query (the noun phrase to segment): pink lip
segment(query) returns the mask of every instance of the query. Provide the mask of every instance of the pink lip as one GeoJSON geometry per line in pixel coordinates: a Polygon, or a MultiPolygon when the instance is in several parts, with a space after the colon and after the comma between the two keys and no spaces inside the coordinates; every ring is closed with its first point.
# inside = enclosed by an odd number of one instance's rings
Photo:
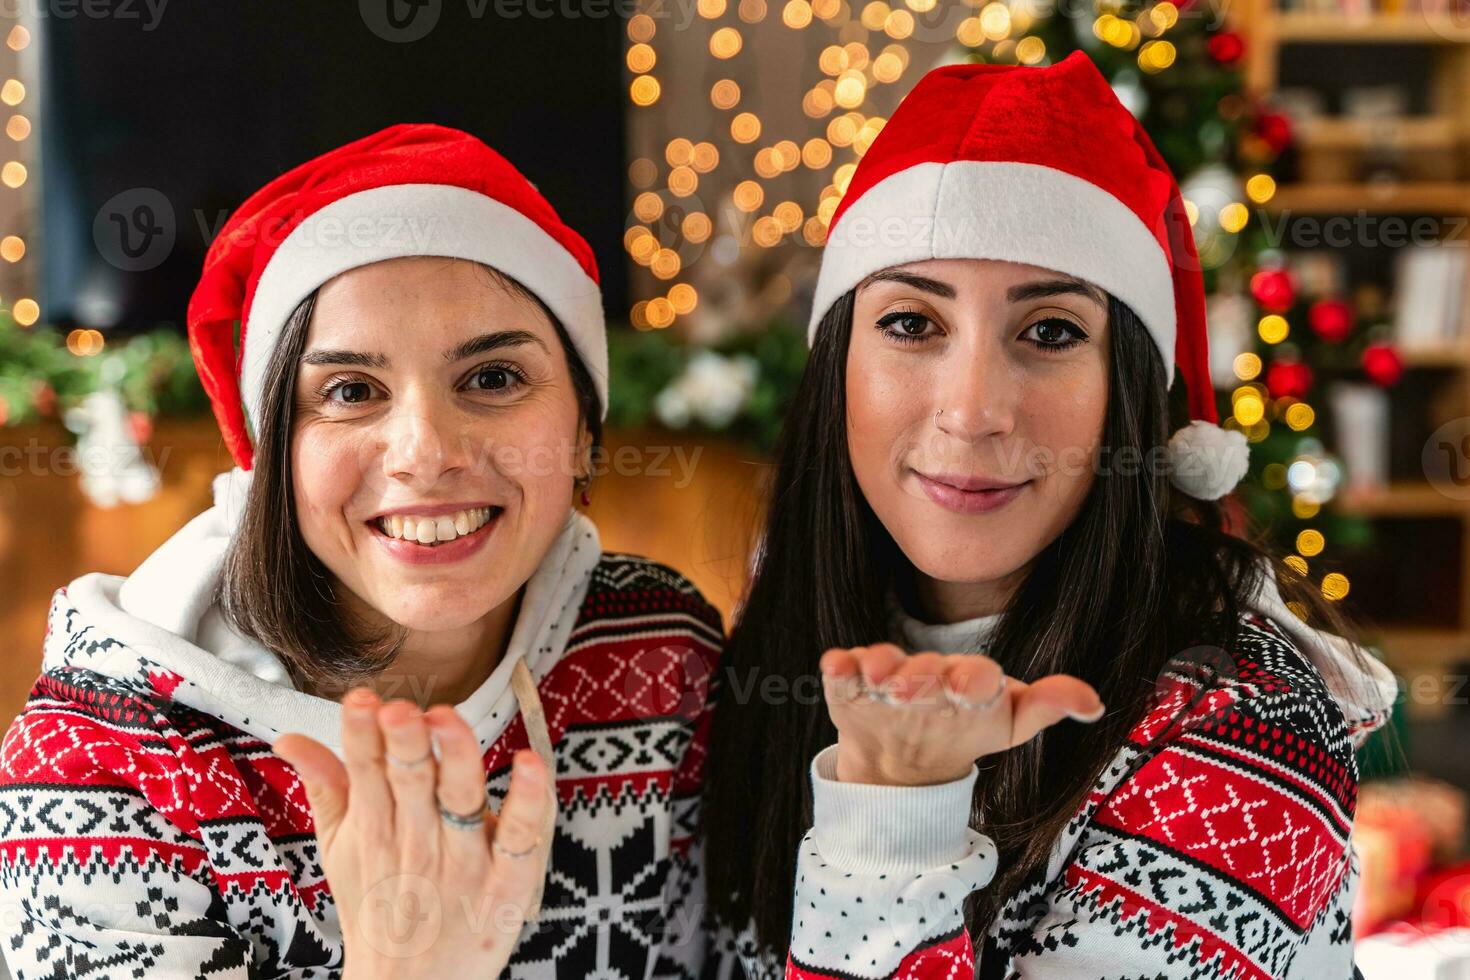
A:
{"type": "Polygon", "coordinates": [[[970,514],[990,512],[1005,506],[1018,497],[1030,481],[1014,484],[1008,484],[998,481],[964,477],[951,477],[933,478],[914,471],[920,485],[928,497],[937,504],[949,510],[959,513],[970,514]]]}
{"type": "MultiPolygon", "coordinates": [[[[498,525],[502,510],[497,509],[486,523],[471,533],[439,545],[425,545],[387,535],[378,527],[376,519],[368,522],[368,527],[374,539],[380,543],[390,556],[407,564],[445,564],[463,560],[483,548],[498,525]]],[[[426,516],[436,516],[434,509],[402,512],[426,516]]],[[[447,512],[466,508],[455,506],[447,512]]]]}
{"type": "Polygon", "coordinates": [[[492,503],[484,501],[475,502],[415,505],[396,507],[378,512],[366,519],[370,522],[375,521],[383,517],[395,515],[416,516],[440,516],[448,514],[454,514],[462,510],[470,510],[478,508],[492,508],[496,506],[492,503]]]}

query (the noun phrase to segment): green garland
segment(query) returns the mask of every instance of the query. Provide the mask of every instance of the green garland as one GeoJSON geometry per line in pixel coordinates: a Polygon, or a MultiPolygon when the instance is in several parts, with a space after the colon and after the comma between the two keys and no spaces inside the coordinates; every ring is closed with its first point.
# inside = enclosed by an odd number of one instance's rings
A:
{"type": "Polygon", "coordinates": [[[125,339],[107,340],[101,351],[93,355],[76,355],[68,349],[65,335],[53,326],[22,327],[16,324],[8,311],[0,312],[0,425],[13,426],[61,415],[80,404],[88,394],[110,387],[118,388],[128,408],[152,416],[191,416],[208,412],[208,402],[198,380],[187,342],[172,326],[163,326],[125,339]]]}

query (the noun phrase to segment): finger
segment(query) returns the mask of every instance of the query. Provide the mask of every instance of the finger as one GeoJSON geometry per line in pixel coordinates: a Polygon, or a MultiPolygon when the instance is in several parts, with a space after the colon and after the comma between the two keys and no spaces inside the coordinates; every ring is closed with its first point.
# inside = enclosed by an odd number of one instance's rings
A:
{"type": "Polygon", "coordinates": [[[302,783],[307,801],[311,809],[317,837],[324,847],[329,845],[346,813],[349,794],[349,781],[346,768],[333,752],[320,742],[298,733],[288,733],[278,738],[272,745],[272,751],[293,767],[302,783]]]}
{"type": "MultiPolygon", "coordinates": [[[[440,749],[436,792],[439,803],[454,814],[469,814],[482,807],[487,798],[484,764],[476,737],[469,726],[453,707],[440,704],[425,712],[425,720],[440,749]]],[[[478,833],[468,833],[445,824],[441,832],[444,839],[444,860],[446,864],[474,875],[490,862],[488,838],[478,833]]]]}
{"type": "Polygon", "coordinates": [[[988,657],[976,655],[947,657],[945,687],[954,697],[972,705],[999,703],[993,700],[1001,689],[1004,672],[998,663],[988,657]]]}
{"type": "Polygon", "coordinates": [[[823,683],[825,698],[829,706],[840,706],[849,704],[862,698],[864,690],[859,669],[859,663],[854,650],[835,648],[826,652],[819,662],[823,683]]]}
{"type": "Polygon", "coordinates": [[[1100,699],[1092,687],[1079,679],[1066,675],[1053,675],[1030,683],[1014,695],[1015,699],[1012,718],[1012,747],[1027,742],[1042,730],[1068,717],[1079,720],[1100,718],[1104,708],[1100,699]]]}
{"type": "Polygon", "coordinates": [[[394,761],[387,761],[385,771],[393,799],[394,825],[401,851],[412,856],[414,864],[437,857],[440,819],[434,793],[437,781],[437,765],[433,756],[429,733],[418,706],[408,700],[396,699],[379,708],[378,719],[383,731],[385,753],[394,761]]]}
{"type": "Polygon", "coordinates": [[[891,643],[882,643],[853,651],[859,662],[859,667],[865,683],[876,687],[882,684],[904,664],[908,657],[901,649],[891,643]]]}
{"type": "Polygon", "coordinates": [[[494,834],[494,894],[498,902],[512,905],[522,918],[535,898],[545,876],[549,847],[540,838],[541,828],[553,804],[545,766],[533,750],[520,750],[515,754],[509,790],[499,813],[494,834]]]}
{"type": "Polygon", "coordinates": [[[947,658],[937,653],[925,652],[906,656],[889,677],[887,681],[893,694],[899,701],[919,707],[933,707],[946,703],[942,689],[947,668],[947,658]]]}
{"type": "Polygon", "coordinates": [[[385,830],[392,831],[392,797],[383,770],[383,743],[376,715],[380,703],[376,694],[368,688],[355,688],[344,697],[342,703],[342,738],[345,766],[350,783],[349,806],[386,824],[385,830]]]}

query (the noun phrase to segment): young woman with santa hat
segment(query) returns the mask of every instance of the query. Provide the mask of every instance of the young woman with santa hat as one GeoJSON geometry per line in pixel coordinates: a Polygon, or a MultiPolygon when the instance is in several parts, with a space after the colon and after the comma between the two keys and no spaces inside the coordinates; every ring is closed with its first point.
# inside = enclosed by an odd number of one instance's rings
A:
{"type": "Polygon", "coordinates": [[[731,677],[823,675],[826,705],[731,699],[716,712],[705,798],[710,893],[724,922],[755,922],[757,944],[796,975],[816,977],[955,976],[1069,978],[1352,977],[1350,913],[1359,870],[1350,844],[1356,789],[1355,747],[1388,717],[1397,687],[1384,665],[1343,637],[1344,624],[1304,577],[1232,531],[1223,497],[1245,473],[1246,438],[1218,426],[1207,364],[1202,274],[1183,200],[1164,160],[1091,62],[1079,52],[1050,67],[956,66],[934,70],[907,96],[861,161],[830,225],[809,330],[812,353],[780,445],[757,568],[724,657],[731,677]]]}
{"type": "MultiPolygon", "coordinates": [[[[468,133],[431,125],[397,125],[293,168],[246,200],[211,246],[187,318],[194,357],[236,467],[215,480],[215,502],[126,578],[94,572],[55,593],[40,676],[0,749],[0,912],[4,957],[16,977],[622,977],[728,975],[744,969],[737,941],[709,925],[695,837],[721,623],[719,616],[677,572],[637,557],[602,553],[595,526],[574,508],[607,403],[606,343],[597,273],[590,249],[512,165],[468,133]]],[[[797,887],[797,904],[816,900],[815,886],[797,887]]]]}

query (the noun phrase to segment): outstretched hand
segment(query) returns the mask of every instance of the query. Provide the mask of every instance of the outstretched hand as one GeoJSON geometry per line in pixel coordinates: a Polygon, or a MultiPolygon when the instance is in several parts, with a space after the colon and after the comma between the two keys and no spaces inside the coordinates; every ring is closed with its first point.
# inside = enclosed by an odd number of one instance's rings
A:
{"type": "Polygon", "coordinates": [[[1027,742],[1040,731],[1067,718],[1091,722],[1101,718],[1105,709],[1093,687],[1070,675],[1053,675],[1028,683],[1006,676],[999,664],[984,655],[923,653],[910,655],[891,643],[826,651],[820,662],[828,710],[839,733],[837,775],[839,781],[888,785],[930,785],[962,778],[977,759],[1027,742]]]}

